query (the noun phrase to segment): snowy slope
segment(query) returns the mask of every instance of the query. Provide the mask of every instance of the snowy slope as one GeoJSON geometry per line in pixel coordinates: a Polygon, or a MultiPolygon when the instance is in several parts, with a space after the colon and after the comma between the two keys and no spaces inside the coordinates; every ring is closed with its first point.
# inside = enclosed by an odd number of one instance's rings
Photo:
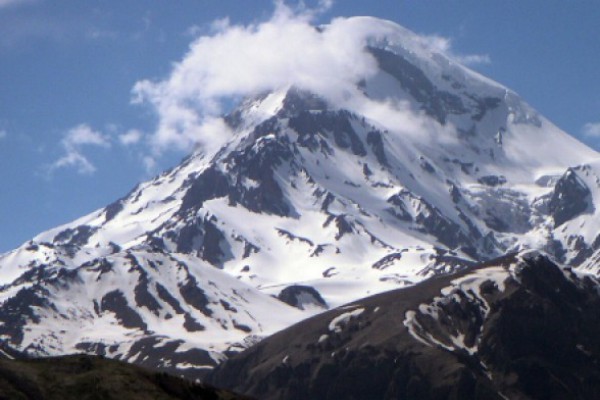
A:
{"type": "Polygon", "coordinates": [[[37,354],[48,355],[68,354],[82,351],[102,354],[149,366],[180,370],[193,374],[210,368],[225,358],[225,351],[235,351],[294,322],[302,317],[300,311],[251,287],[192,257],[139,249],[113,254],[87,262],[76,268],[56,268],[51,264],[32,268],[27,274],[2,288],[0,312],[3,324],[0,332],[12,345],[37,354]]]}
{"type": "MultiPolygon", "coordinates": [[[[45,354],[79,351],[104,352],[141,363],[145,359],[133,350],[136,343],[146,343],[148,349],[179,341],[186,348],[220,353],[249,335],[263,335],[331,306],[337,306],[367,295],[410,285],[432,276],[462,269],[476,262],[521,249],[543,249],[562,263],[594,270],[593,254],[599,247],[600,164],[596,153],[556,127],[508,89],[429,49],[413,34],[396,25],[370,18],[352,19],[358,30],[363,24],[385,24],[388,34],[368,40],[367,49],[379,67],[377,74],[357,83],[358,91],[337,103],[296,87],[285,87],[249,98],[224,119],[236,135],[222,148],[209,154],[197,150],[174,169],[136,187],[129,194],[105,208],[41,234],[19,248],[0,256],[1,332],[17,348],[45,354]],[[204,291],[213,311],[205,312],[180,293],[185,282],[204,291]],[[135,289],[144,286],[161,307],[138,303],[135,289]],[[136,322],[132,325],[115,309],[101,307],[103,301],[125,307],[136,322]],[[158,283],[182,306],[179,312],[157,292],[158,283]],[[218,302],[229,295],[237,312],[218,302]],[[186,280],[179,263],[185,264],[194,280],[186,280]],[[306,310],[300,311],[274,299],[270,294],[306,310]],[[113,267],[110,274],[98,273],[107,262],[113,267]],[[206,329],[193,331],[194,321],[206,329]],[[235,294],[246,291],[248,301],[235,294]]],[[[148,364],[163,365],[165,354],[155,352],[148,364]]],[[[203,358],[194,368],[209,364],[203,358]]]]}

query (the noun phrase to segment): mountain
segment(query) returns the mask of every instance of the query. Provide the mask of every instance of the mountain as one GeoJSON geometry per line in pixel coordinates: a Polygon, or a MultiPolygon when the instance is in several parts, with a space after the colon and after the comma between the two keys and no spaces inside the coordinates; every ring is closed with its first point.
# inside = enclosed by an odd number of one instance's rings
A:
{"type": "Polygon", "coordinates": [[[600,297],[597,277],[557,266],[547,256],[531,252],[506,256],[452,275],[435,277],[411,287],[376,295],[311,318],[266,339],[250,349],[228,360],[213,372],[213,382],[265,399],[393,399],[402,398],[431,399],[591,399],[600,396],[600,347],[597,339],[600,332],[600,297]]]}
{"type": "Polygon", "coordinates": [[[543,250],[565,265],[597,273],[600,245],[598,207],[600,200],[600,166],[595,152],[564,133],[508,89],[429,49],[419,37],[393,23],[359,16],[348,21],[357,27],[385,24],[390,27],[388,36],[368,39],[364,47],[377,67],[377,73],[357,82],[354,90],[340,100],[293,85],[249,97],[224,118],[234,136],[218,150],[197,149],[177,167],[135,187],[130,193],[106,207],[70,223],[42,233],[20,247],[0,256],[0,337],[13,348],[35,355],[55,355],[84,351],[199,377],[230,355],[287,326],[325,310],[371,295],[412,285],[431,277],[467,270],[478,262],[525,249],[543,250]]]}
{"type": "Polygon", "coordinates": [[[152,400],[250,400],[250,398],[227,391],[188,381],[162,373],[151,372],[125,363],[94,356],[76,355],[33,360],[0,360],[0,398],[14,400],[78,400],[82,399],[91,400],[132,400],[137,399],[152,400]]]}
{"type": "Polygon", "coordinates": [[[2,322],[0,334],[9,339],[9,344],[34,355],[63,354],[83,352],[111,356],[141,365],[178,373],[194,378],[222,360],[225,352],[238,350],[258,340],[252,335],[267,335],[301,318],[301,312],[246,285],[210,266],[200,263],[195,258],[182,255],[138,250],[117,253],[101,257],[71,268],[51,263],[33,267],[5,288],[11,295],[2,305],[2,322]],[[269,327],[262,325],[269,320],[269,327]]]}

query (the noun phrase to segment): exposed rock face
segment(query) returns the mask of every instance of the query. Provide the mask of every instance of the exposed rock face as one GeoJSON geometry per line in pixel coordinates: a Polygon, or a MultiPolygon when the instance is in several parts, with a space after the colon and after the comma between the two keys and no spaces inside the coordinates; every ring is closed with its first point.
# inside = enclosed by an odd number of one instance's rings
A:
{"type": "Polygon", "coordinates": [[[394,399],[407,398],[430,399],[590,399],[600,396],[600,297],[597,279],[559,267],[545,256],[535,253],[507,256],[453,275],[431,279],[413,287],[374,296],[317,316],[273,336],[228,361],[214,372],[211,381],[266,399],[394,399]]]}
{"type": "Polygon", "coordinates": [[[557,182],[553,193],[548,205],[548,209],[554,220],[555,227],[557,227],[586,211],[593,212],[593,206],[591,202],[591,194],[589,189],[584,182],[573,169],[569,169],[557,182]]]}
{"type": "Polygon", "coordinates": [[[292,285],[282,290],[277,297],[281,301],[299,309],[303,310],[307,308],[312,308],[314,307],[323,309],[327,309],[328,307],[325,301],[317,290],[312,287],[303,285],[292,285]]]}

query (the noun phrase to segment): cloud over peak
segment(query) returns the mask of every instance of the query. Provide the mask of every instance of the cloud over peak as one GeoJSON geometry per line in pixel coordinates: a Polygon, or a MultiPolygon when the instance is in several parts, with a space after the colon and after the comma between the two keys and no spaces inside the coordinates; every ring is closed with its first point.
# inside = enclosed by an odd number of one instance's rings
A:
{"type": "Polygon", "coordinates": [[[376,72],[376,62],[364,49],[366,37],[379,31],[381,27],[371,27],[370,32],[351,30],[346,19],[338,19],[320,30],[313,26],[305,15],[297,15],[280,5],[271,19],[266,22],[245,26],[231,25],[225,20],[216,26],[214,35],[200,37],[193,42],[183,60],[175,65],[171,74],[166,80],[158,82],[141,81],[136,84],[133,90],[135,102],[149,102],[156,110],[159,117],[159,125],[153,143],[159,147],[175,145],[181,148],[188,148],[190,143],[199,142],[207,118],[222,114],[224,101],[293,85],[300,88],[316,92],[333,100],[341,98],[347,91],[354,91],[359,80],[376,72]]]}
{"type": "MultiPolygon", "coordinates": [[[[157,154],[170,147],[186,150],[195,145],[217,148],[228,139],[226,125],[217,121],[227,106],[242,98],[292,86],[319,94],[333,104],[344,105],[349,98],[364,96],[357,87],[358,82],[371,77],[378,72],[377,62],[367,48],[370,43],[386,43],[387,37],[405,39],[424,51],[438,52],[461,61],[451,50],[451,41],[438,36],[426,37],[418,36],[391,22],[368,17],[336,18],[326,25],[313,26],[314,17],[331,6],[331,0],[325,0],[312,10],[302,5],[293,10],[282,1],[276,1],[274,14],[267,21],[246,25],[233,25],[226,19],[215,21],[212,34],[196,38],[181,61],[175,64],[169,76],[159,81],[141,80],[133,88],[133,103],[151,105],[158,117],[158,125],[151,139],[151,145],[157,154]]],[[[472,63],[490,61],[486,56],[468,56],[461,58],[463,62],[472,63]]]]}

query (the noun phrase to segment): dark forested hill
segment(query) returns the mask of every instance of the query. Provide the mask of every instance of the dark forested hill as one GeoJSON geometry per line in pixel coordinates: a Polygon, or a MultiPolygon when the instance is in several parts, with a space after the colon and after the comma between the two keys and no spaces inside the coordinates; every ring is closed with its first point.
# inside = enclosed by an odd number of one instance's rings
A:
{"type": "Polygon", "coordinates": [[[36,359],[15,360],[6,358],[0,360],[0,399],[5,400],[149,400],[241,400],[249,398],[207,386],[190,382],[164,373],[151,372],[136,366],[100,357],[81,355],[36,359]]]}

